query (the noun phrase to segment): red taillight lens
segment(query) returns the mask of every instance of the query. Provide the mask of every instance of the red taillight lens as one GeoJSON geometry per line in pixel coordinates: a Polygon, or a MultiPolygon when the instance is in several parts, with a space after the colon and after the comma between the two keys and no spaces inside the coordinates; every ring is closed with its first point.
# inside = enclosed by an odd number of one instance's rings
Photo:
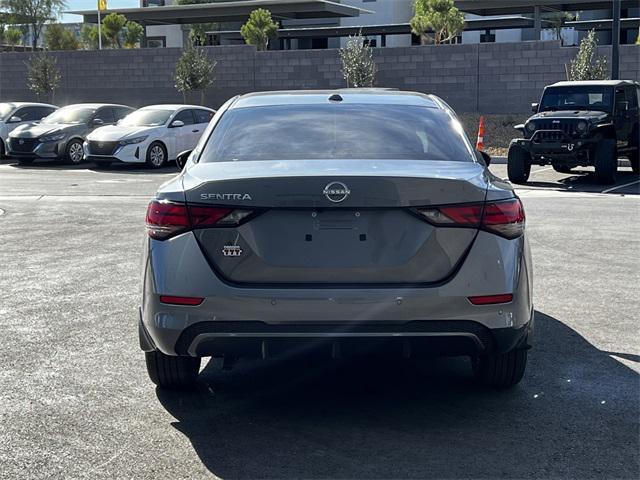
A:
{"type": "Polygon", "coordinates": [[[155,239],[164,240],[194,228],[203,228],[217,226],[230,226],[237,225],[244,219],[254,212],[246,210],[215,206],[195,206],[163,201],[154,200],[148,206],[146,218],[146,225],[149,236],[155,239]]]}
{"type": "Polygon", "coordinates": [[[146,218],[146,227],[149,236],[155,239],[163,240],[190,228],[190,224],[186,205],[174,203],[158,201],[152,201],[148,206],[146,218]]]}
{"type": "Polygon", "coordinates": [[[524,210],[519,199],[515,198],[510,200],[483,204],[461,205],[455,205],[418,209],[419,213],[428,221],[437,226],[472,227],[483,229],[510,239],[518,237],[524,232],[525,222],[524,210]]]}
{"type": "Polygon", "coordinates": [[[178,296],[160,295],[160,300],[162,303],[175,305],[192,306],[197,306],[201,304],[204,300],[204,298],[198,297],[184,297],[178,296]]]}
{"type": "Polygon", "coordinates": [[[512,302],[513,298],[513,294],[501,294],[499,295],[476,296],[468,297],[468,299],[471,303],[475,305],[482,305],[499,304],[508,303],[512,302]]]}

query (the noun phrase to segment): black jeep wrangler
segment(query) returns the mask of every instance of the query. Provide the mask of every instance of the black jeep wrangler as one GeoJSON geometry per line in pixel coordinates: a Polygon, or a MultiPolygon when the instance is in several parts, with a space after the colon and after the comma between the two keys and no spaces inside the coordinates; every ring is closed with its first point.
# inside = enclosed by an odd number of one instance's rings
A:
{"type": "Polygon", "coordinates": [[[615,182],[619,155],[629,158],[634,174],[639,172],[640,128],[639,112],[640,94],[640,83],[631,81],[578,81],[556,83],[545,88],[540,104],[532,104],[533,115],[525,124],[514,127],[523,133],[524,138],[514,139],[510,144],[508,156],[508,177],[512,183],[524,183],[528,180],[532,164],[541,165],[551,164],[556,171],[568,174],[572,168],[579,166],[594,166],[597,183],[608,184],[615,182]]]}

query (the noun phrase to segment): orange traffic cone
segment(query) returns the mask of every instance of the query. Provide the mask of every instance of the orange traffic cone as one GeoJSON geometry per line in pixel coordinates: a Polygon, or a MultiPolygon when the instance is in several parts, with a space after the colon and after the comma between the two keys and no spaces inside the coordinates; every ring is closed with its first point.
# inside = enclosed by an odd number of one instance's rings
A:
{"type": "Polygon", "coordinates": [[[481,116],[480,119],[478,132],[476,145],[476,149],[480,151],[484,151],[484,139],[485,133],[484,116],[481,116]]]}

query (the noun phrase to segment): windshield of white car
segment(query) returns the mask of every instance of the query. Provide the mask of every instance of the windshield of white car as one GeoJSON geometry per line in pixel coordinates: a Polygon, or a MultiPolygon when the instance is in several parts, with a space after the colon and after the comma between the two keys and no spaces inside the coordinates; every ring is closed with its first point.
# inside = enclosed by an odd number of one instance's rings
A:
{"type": "Polygon", "coordinates": [[[541,104],[540,111],[573,110],[594,110],[608,112],[612,111],[612,103],[613,91],[611,88],[602,86],[569,86],[567,87],[552,87],[545,90],[541,104]]]}
{"type": "Polygon", "coordinates": [[[118,125],[131,127],[138,126],[160,126],[166,123],[174,111],[173,110],[159,109],[158,110],[152,109],[145,109],[141,110],[138,110],[128,115],[119,122],[118,125]]]}
{"type": "Polygon", "coordinates": [[[95,108],[85,107],[70,106],[68,107],[64,107],[56,111],[43,119],[42,119],[41,123],[46,124],[80,124],[87,123],[96,110],[95,108]]]}
{"type": "Polygon", "coordinates": [[[200,162],[212,162],[267,160],[377,159],[402,160],[474,161],[473,150],[458,121],[442,109],[400,105],[331,104],[327,105],[284,105],[238,108],[227,111],[222,117],[205,145],[200,162]]]}
{"type": "Polygon", "coordinates": [[[11,113],[13,112],[14,108],[15,107],[11,104],[7,103],[0,103],[0,121],[6,121],[11,113]]]}

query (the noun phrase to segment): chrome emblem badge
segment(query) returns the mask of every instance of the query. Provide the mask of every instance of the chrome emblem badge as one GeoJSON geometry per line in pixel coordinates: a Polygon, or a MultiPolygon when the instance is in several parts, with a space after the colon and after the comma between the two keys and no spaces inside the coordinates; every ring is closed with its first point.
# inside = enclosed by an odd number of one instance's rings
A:
{"type": "Polygon", "coordinates": [[[334,203],[338,203],[342,202],[347,199],[351,192],[347,186],[343,183],[339,182],[332,182],[325,187],[323,191],[324,196],[330,201],[334,203]]]}
{"type": "Polygon", "coordinates": [[[104,147],[104,143],[100,142],[98,144],[99,149],[100,148],[104,147]]]}
{"type": "Polygon", "coordinates": [[[22,139],[20,139],[19,142],[20,145],[22,145],[26,142],[22,139]]]}
{"type": "Polygon", "coordinates": [[[236,245],[225,245],[222,250],[223,255],[226,257],[240,257],[243,251],[240,246],[236,245]]]}

